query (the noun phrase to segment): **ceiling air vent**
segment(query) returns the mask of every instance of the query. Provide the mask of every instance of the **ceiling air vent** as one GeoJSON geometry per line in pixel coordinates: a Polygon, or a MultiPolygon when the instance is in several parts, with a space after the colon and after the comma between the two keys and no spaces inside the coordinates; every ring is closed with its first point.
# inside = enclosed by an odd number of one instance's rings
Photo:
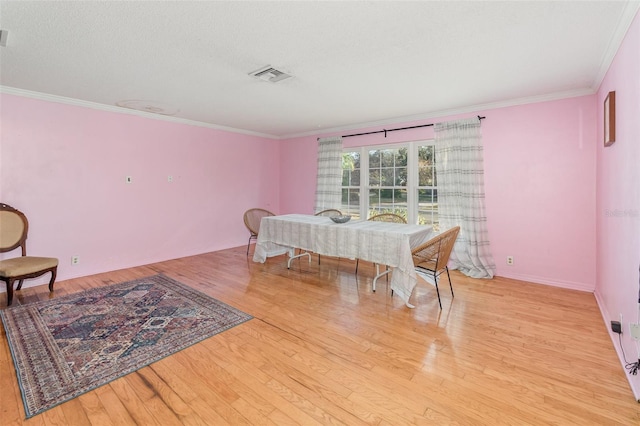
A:
{"type": "Polygon", "coordinates": [[[292,77],[292,76],[282,71],[276,69],[270,66],[267,66],[253,72],[249,73],[249,75],[264,81],[272,82],[273,83],[281,81],[286,79],[292,77]]]}

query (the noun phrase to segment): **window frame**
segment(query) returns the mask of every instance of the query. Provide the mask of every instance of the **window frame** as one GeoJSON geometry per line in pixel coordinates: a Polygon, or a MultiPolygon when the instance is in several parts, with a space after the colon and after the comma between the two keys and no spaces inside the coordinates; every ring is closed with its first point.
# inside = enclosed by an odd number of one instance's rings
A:
{"type": "MultiPolygon", "coordinates": [[[[349,190],[358,189],[358,196],[360,208],[359,207],[360,216],[362,210],[361,206],[362,192],[362,177],[363,175],[362,170],[363,162],[361,151],[358,149],[343,149],[343,155],[346,153],[358,152],[360,159],[359,171],[360,175],[360,185],[358,186],[351,185],[351,179],[348,180],[349,184],[345,186],[343,183],[341,186],[341,194],[345,188],[349,190]]],[[[340,208],[344,215],[351,212],[343,208],[345,205],[341,202],[340,208]]],[[[345,169],[343,164],[343,175],[345,169]]],[[[344,174],[342,179],[344,180],[344,174]]]]}
{"type": "MultiPolygon", "coordinates": [[[[406,189],[407,197],[407,222],[413,224],[417,224],[419,217],[418,193],[419,189],[428,188],[437,191],[437,175],[435,182],[436,185],[428,186],[419,186],[419,146],[434,146],[434,166],[435,164],[435,140],[431,139],[423,139],[425,140],[410,141],[397,143],[376,145],[368,145],[353,147],[347,147],[343,148],[343,154],[354,152],[358,152],[360,156],[360,183],[359,187],[360,197],[359,213],[361,218],[367,219],[371,208],[369,204],[371,189],[380,189],[381,186],[371,187],[369,179],[370,174],[369,159],[369,151],[376,150],[383,150],[387,149],[396,150],[403,148],[407,148],[407,186],[395,187],[384,186],[384,188],[406,189]]],[[[346,187],[341,185],[341,188],[359,188],[352,185],[346,187]]],[[[431,223],[432,226],[437,227],[439,222],[431,223]]]]}

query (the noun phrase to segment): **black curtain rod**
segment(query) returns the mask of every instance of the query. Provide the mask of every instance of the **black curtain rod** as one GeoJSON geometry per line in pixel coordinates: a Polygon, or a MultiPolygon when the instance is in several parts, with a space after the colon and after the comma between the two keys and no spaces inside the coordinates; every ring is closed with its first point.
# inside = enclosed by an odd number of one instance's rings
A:
{"type": "MultiPolygon", "coordinates": [[[[354,134],[344,135],[343,134],[342,138],[352,137],[380,133],[384,133],[386,138],[387,132],[391,132],[395,131],[412,129],[416,128],[429,127],[434,126],[434,123],[430,123],[432,124],[419,125],[399,128],[379,130],[380,131],[374,131],[354,134]]],[[[487,117],[482,116],[478,116],[479,121],[487,117]]]]}

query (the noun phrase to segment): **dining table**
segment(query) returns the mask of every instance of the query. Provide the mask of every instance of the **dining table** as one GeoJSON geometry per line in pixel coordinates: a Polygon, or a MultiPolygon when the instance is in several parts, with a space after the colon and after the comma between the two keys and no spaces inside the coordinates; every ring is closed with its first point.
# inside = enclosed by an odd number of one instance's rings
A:
{"type": "Polygon", "coordinates": [[[263,263],[270,257],[289,254],[288,268],[294,258],[306,256],[310,258],[309,251],[321,255],[369,261],[377,265],[385,265],[392,268],[376,275],[373,284],[374,292],[377,279],[391,271],[390,288],[411,308],[415,307],[408,302],[417,283],[417,275],[414,267],[411,251],[434,236],[434,229],[428,225],[407,224],[361,220],[354,220],[343,223],[336,223],[330,217],[299,214],[286,214],[266,217],[262,218],[253,258],[255,262],[263,263]],[[296,248],[302,250],[301,254],[295,255],[296,248]]]}

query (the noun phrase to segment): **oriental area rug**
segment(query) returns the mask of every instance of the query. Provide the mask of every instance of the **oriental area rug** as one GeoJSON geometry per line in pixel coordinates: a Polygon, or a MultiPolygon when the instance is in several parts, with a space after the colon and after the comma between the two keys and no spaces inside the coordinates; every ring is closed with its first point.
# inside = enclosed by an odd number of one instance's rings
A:
{"type": "Polygon", "coordinates": [[[216,334],[249,320],[251,316],[163,275],[157,275],[123,283],[96,288],[46,301],[11,307],[0,312],[14,362],[27,418],[35,415],[179,351],[216,334]]]}

